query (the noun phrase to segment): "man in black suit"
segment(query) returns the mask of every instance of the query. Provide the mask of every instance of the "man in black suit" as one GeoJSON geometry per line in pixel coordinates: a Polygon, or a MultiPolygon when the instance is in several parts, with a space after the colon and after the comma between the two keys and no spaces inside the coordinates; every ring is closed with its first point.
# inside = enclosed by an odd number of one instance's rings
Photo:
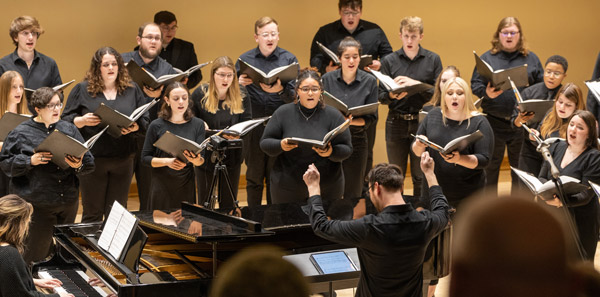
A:
{"type": "MultiPolygon", "coordinates": [[[[160,11],[154,15],[154,23],[158,24],[163,35],[162,50],[159,56],[167,61],[175,68],[184,71],[198,64],[198,62],[194,47],[192,43],[175,37],[178,28],[176,16],[172,12],[166,11],[160,11]]],[[[187,83],[188,90],[194,88],[202,79],[202,74],[200,69],[189,76],[187,83]]]]}

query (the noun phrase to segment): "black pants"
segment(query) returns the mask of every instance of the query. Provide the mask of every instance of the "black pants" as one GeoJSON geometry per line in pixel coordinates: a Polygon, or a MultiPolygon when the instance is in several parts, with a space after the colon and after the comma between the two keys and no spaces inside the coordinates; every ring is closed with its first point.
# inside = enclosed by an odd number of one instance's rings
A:
{"type": "Polygon", "coordinates": [[[51,250],[54,225],[61,224],[69,224],[74,223],[78,207],[78,199],[71,203],[52,206],[38,206],[34,205],[34,209],[31,220],[28,235],[25,241],[25,250],[23,257],[28,264],[32,262],[41,261],[50,255],[51,250]]]}
{"type": "MultiPolygon", "coordinates": [[[[365,172],[364,176],[366,177],[373,166],[373,151],[375,143],[376,137],[378,118],[376,118],[368,127],[366,131],[367,131],[367,160],[366,165],[365,172]]],[[[365,186],[368,187],[368,182],[365,182],[365,186]]]]}
{"type": "Polygon", "coordinates": [[[248,205],[252,206],[261,205],[264,186],[266,184],[267,205],[271,203],[271,196],[270,175],[275,159],[265,154],[260,148],[260,142],[264,129],[264,125],[260,125],[245,136],[244,143],[244,159],[247,167],[246,176],[247,183],[246,188],[248,205]]]}
{"type": "MultiPolygon", "coordinates": [[[[221,180],[222,186],[222,193],[219,189],[219,208],[234,208],[233,200],[237,200],[239,181],[241,168],[241,164],[232,164],[230,165],[226,165],[226,170],[230,180],[233,193],[233,198],[230,194],[226,184],[226,181],[223,177],[221,180]]],[[[208,194],[210,190],[210,186],[213,179],[214,171],[214,164],[209,164],[212,166],[207,166],[195,167],[196,180],[198,199],[199,204],[202,205],[209,199],[208,194]]],[[[210,156],[207,156],[206,162],[210,162],[209,160],[210,156]]]]}
{"type": "Polygon", "coordinates": [[[362,195],[365,170],[367,162],[368,149],[367,132],[363,127],[355,127],[351,127],[352,137],[352,145],[353,151],[349,158],[348,158],[342,162],[345,183],[344,194],[344,198],[347,199],[358,200],[362,195]]]}
{"type": "MultiPolygon", "coordinates": [[[[504,157],[505,150],[506,148],[510,166],[518,168],[519,164],[519,159],[522,142],[523,141],[521,132],[517,130],[513,130],[509,121],[488,115],[487,118],[494,133],[494,147],[491,160],[486,170],[487,182],[487,188],[493,193],[497,193],[500,167],[504,157]]],[[[518,177],[515,173],[511,171],[511,192],[515,193],[518,189],[519,186],[518,177]]]]}
{"type": "Polygon", "coordinates": [[[413,186],[413,196],[420,197],[421,192],[422,174],[420,166],[420,156],[416,156],[412,151],[411,147],[413,140],[410,134],[416,134],[418,127],[418,120],[405,120],[388,115],[386,122],[386,146],[389,163],[396,164],[402,169],[402,173],[406,176],[407,162],[410,156],[410,163],[411,175],[413,186]]]}
{"type": "Polygon", "coordinates": [[[140,205],[140,210],[149,210],[151,182],[152,180],[152,167],[143,165],[141,159],[141,153],[144,143],[144,138],[140,137],[137,144],[138,145],[134,159],[134,169],[140,205]]]}
{"type": "Polygon", "coordinates": [[[107,217],[115,200],[125,207],[127,207],[128,194],[133,174],[134,155],[126,158],[95,158],[95,171],[86,175],[79,177],[82,199],[83,214],[82,215],[82,222],[95,222],[103,220],[103,216],[107,217]]]}

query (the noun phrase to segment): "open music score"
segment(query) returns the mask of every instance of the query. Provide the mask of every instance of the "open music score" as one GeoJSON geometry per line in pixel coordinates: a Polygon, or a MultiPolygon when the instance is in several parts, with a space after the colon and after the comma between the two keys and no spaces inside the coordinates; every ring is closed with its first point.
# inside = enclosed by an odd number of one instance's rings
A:
{"type": "Polygon", "coordinates": [[[121,205],[116,200],[113,205],[110,213],[106,221],[100,237],[98,241],[98,246],[109,252],[115,259],[121,259],[122,253],[130,239],[137,225],[138,220],[121,205]]]}

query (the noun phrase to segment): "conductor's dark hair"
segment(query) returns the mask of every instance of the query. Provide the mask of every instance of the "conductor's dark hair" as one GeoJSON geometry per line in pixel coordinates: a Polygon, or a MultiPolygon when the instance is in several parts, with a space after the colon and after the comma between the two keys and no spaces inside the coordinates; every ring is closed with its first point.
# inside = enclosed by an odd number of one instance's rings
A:
{"type": "MultiPolygon", "coordinates": [[[[320,75],[316,68],[313,67],[309,68],[308,67],[301,70],[296,80],[295,87],[296,94],[298,94],[300,85],[301,85],[303,81],[310,78],[315,80],[317,81],[322,92],[324,88],[320,75]]],[[[319,106],[324,108],[324,104],[321,96],[320,100],[319,101],[319,106]]]]}
{"type": "Polygon", "coordinates": [[[359,9],[362,10],[362,0],[339,0],[338,5],[339,10],[340,10],[345,7],[348,7],[355,10],[359,9]]]}
{"type": "MultiPolygon", "coordinates": [[[[580,117],[584,122],[588,129],[588,133],[586,142],[586,146],[596,149],[600,149],[600,146],[598,140],[598,131],[596,119],[594,115],[590,112],[586,110],[576,110],[570,118],[569,122],[576,116],[580,117]]],[[[568,143],[568,137],[566,137],[568,143]]]]}
{"type": "Polygon", "coordinates": [[[292,264],[282,258],[284,254],[281,250],[272,246],[256,246],[242,251],[231,258],[216,272],[218,276],[215,280],[209,296],[218,297],[243,297],[252,296],[275,297],[285,296],[288,297],[308,297],[310,293],[305,279],[301,272],[292,264]]]}
{"type": "Polygon", "coordinates": [[[160,31],[160,27],[156,23],[152,22],[148,22],[143,24],[138,28],[138,37],[142,38],[144,31],[147,26],[155,26],[159,29],[161,37],[161,41],[163,37],[162,35],[162,31],[160,31]]]}
{"type": "Polygon", "coordinates": [[[362,48],[361,43],[352,37],[350,36],[346,36],[340,43],[337,49],[338,58],[339,57],[341,57],[344,51],[349,48],[351,47],[355,47],[358,49],[359,55],[362,55],[362,48]]]}
{"type": "Polygon", "coordinates": [[[155,23],[160,25],[161,23],[166,24],[170,24],[175,21],[176,23],[177,21],[176,17],[172,12],[168,11],[158,11],[154,16],[154,23],[155,23]]]}
{"type": "MultiPolygon", "coordinates": [[[[179,88],[183,89],[187,92],[188,98],[188,106],[184,114],[184,120],[189,121],[193,117],[193,113],[192,109],[193,103],[190,96],[189,91],[186,85],[181,82],[174,82],[169,84],[166,89],[164,94],[165,98],[169,98],[170,100],[171,92],[175,89],[179,88]]],[[[170,107],[164,99],[161,106],[161,107],[157,116],[165,120],[170,119],[172,115],[172,111],[170,107]]]]}
{"type": "Polygon", "coordinates": [[[376,182],[387,190],[395,192],[402,190],[403,186],[404,178],[402,171],[400,167],[394,164],[385,163],[381,163],[376,165],[373,169],[371,169],[367,176],[368,181],[370,186],[371,186],[376,182]]]}
{"type": "Polygon", "coordinates": [[[562,66],[565,73],[567,72],[568,67],[568,63],[567,59],[559,55],[553,55],[548,58],[545,64],[545,66],[549,64],[550,63],[554,63],[558,64],[562,66]]]}
{"type": "Polygon", "coordinates": [[[62,92],[53,90],[52,88],[47,87],[43,87],[38,89],[33,93],[31,98],[28,102],[28,107],[34,116],[38,115],[34,108],[42,109],[46,107],[47,105],[52,99],[57,94],[62,104],[63,98],[62,92]]]}

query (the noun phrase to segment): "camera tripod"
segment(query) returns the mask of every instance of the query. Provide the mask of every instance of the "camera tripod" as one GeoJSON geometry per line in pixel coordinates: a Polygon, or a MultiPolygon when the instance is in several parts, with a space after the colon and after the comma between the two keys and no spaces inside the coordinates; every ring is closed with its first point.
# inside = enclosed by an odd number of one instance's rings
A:
{"type": "Polygon", "coordinates": [[[208,194],[206,202],[204,204],[205,207],[211,210],[215,210],[215,205],[218,200],[221,204],[221,197],[220,197],[223,192],[225,186],[230,195],[235,209],[239,208],[238,202],[234,195],[233,189],[231,183],[227,170],[227,166],[223,162],[225,155],[225,151],[218,149],[213,151],[213,158],[215,158],[216,162],[211,183],[208,194]]]}

